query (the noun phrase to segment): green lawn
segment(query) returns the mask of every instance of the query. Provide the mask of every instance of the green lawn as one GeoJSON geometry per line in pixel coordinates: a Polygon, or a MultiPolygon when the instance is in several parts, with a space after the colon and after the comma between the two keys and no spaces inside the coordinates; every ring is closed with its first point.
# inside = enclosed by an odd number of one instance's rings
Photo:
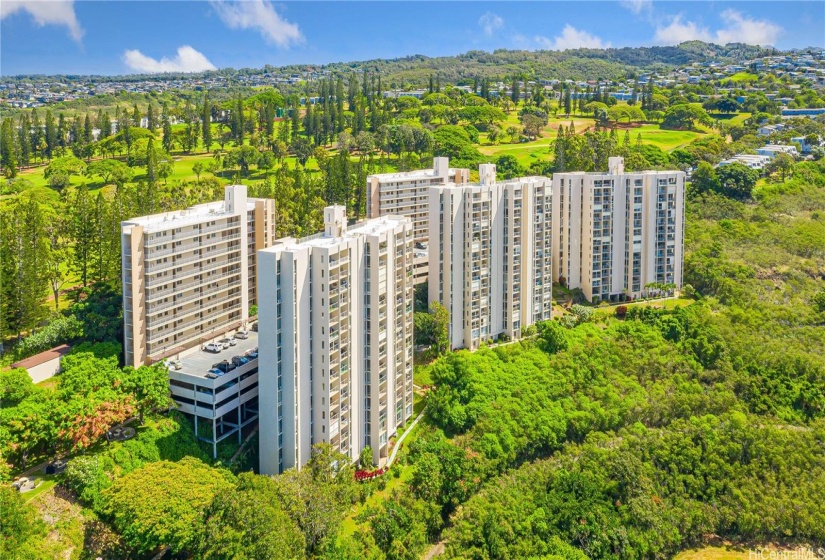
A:
{"type": "Polygon", "coordinates": [[[704,135],[701,133],[692,131],[670,130],[664,130],[655,124],[646,124],[639,127],[629,129],[632,143],[635,143],[637,136],[641,133],[642,142],[646,144],[653,144],[665,151],[669,151],[683,146],[704,135]]]}

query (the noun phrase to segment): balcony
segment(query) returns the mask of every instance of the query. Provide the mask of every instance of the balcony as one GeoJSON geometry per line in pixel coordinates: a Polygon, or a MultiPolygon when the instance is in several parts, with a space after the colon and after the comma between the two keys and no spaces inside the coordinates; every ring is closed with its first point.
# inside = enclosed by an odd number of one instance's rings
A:
{"type": "MultiPolygon", "coordinates": [[[[216,270],[229,265],[240,262],[240,257],[233,257],[204,265],[182,273],[177,275],[176,274],[160,276],[146,282],[146,287],[149,288],[158,285],[190,277],[199,274],[203,274],[212,270],[216,270]]],[[[204,280],[209,281],[208,277],[207,279],[202,279],[201,284],[204,280]]]]}
{"type": "Polygon", "coordinates": [[[185,298],[172,299],[171,301],[155,305],[149,305],[147,311],[147,316],[155,313],[172,307],[176,307],[193,301],[201,299],[209,295],[223,291],[235,286],[240,285],[240,280],[235,280],[189,296],[185,298]]]}

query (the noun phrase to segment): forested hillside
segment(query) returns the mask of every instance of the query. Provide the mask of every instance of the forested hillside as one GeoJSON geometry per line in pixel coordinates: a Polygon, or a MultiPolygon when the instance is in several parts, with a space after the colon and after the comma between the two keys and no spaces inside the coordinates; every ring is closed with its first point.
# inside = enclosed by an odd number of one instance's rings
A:
{"type": "Polygon", "coordinates": [[[444,539],[448,558],[665,558],[716,535],[735,542],[825,543],[825,230],[825,166],[803,163],[794,181],[757,187],[756,202],[738,202],[715,195],[691,196],[688,218],[687,292],[696,296],[695,304],[670,310],[630,306],[623,318],[582,313],[572,329],[555,322],[539,325],[537,339],[471,353],[463,352],[441,358],[431,369],[436,389],[427,397],[433,430],[412,445],[413,473],[409,488],[398,492],[393,500],[367,515],[377,547],[390,558],[414,557],[429,541],[444,539]]]}

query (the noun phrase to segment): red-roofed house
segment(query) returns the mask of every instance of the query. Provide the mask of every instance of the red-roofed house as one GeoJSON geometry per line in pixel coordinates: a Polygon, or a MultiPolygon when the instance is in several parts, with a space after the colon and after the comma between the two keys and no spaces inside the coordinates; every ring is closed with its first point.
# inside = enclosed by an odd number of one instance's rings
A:
{"type": "Polygon", "coordinates": [[[61,371],[61,358],[71,350],[71,346],[64,344],[12,364],[11,368],[21,368],[26,369],[34,383],[38,383],[52,377],[61,371]]]}

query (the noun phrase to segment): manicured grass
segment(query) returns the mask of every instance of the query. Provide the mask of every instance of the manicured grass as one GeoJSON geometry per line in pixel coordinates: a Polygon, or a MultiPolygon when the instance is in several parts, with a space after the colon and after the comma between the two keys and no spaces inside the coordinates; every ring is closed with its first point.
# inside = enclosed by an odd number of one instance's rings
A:
{"type": "Polygon", "coordinates": [[[549,149],[550,143],[555,137],[551,138],[546,136],[532,142],[513,144],[501,144],[493,146],[479,146],[479,151],[484,155],[489,157],[491,162],[504,155],[511,155],[515,157],[519,164],[526,167],[535,161],[550,159],[551,155],[549,149]]]}
{"type": "Polygon", "coordinates": [[[750,83],[758,81],[758,75],[746,72],[738,72],[725,79],[737,83],[750,83]]]}
{"type": "Polygon", "coordinates": [[[26,502],[30,502],[36,498],[54,487],[62,476],[60,475],[42,475],[38,473],[33,477],[37,477],[41,482],[37,488],[22,495],[26,502]]]}
{"type": "MultiPolygon", "coordinates": [[[[630,128],[631,143],[635,144],[638,135],[641,135],[642,142],[646,144],[652,144],[657,146],[664,151],[669,151],[681,147],[702,136],[702,133],[692,131],[670,130],[661,129],[657,124],[646,124],[639,127],[630,128]]],[[[623,131],[619,131],[619,136],[623,135],[623,131]]]]}

